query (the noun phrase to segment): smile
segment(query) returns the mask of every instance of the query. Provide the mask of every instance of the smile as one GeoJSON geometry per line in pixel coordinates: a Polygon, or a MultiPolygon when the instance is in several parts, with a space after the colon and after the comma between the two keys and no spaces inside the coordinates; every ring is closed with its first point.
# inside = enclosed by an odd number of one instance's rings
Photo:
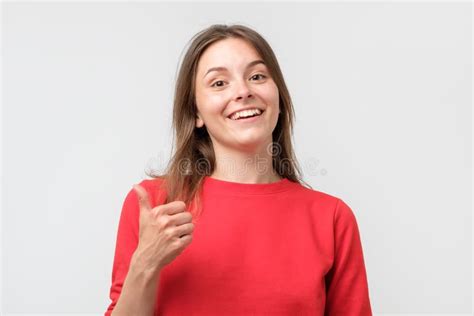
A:
{"type": "Polygon", "coordinates": [[[249,109],[237,112],[229,116],[229,119],[234,120],[246,120],[251,118],[260,116],[263,112],[263,111],[257,108],[253,109],[249,109]]]}

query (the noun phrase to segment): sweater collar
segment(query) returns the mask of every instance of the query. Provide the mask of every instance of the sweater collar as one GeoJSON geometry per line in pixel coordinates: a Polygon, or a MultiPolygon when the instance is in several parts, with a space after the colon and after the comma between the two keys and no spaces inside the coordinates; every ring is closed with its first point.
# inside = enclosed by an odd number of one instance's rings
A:
{"type": "Polygon", "coordinates": [[[292,188],[295,183],[286,178],[270,183],[260,183],[256,184],[252,183],[246,183],[232,182],[224,180],[213,178],[209,176],[205,176],[203,180],[203,190],[205,191],[209,190],[213,193],[219,193],[237,195],[243,194],[248,195],[260,195],[276,193],[288,190],[288,189],[292,188]]]}

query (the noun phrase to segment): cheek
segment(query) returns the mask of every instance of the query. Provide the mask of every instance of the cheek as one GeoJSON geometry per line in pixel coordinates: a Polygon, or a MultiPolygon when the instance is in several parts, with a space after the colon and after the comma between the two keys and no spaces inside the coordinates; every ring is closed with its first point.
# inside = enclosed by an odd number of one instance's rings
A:
{"type": "Polygon", "coordinates": [[[228,100],[224,94],[202,94],[196,96],[197,107],[201,115],[205,121],[208,120],[208,125],[212,123],[214,119],[215,121],[215,116],[221,116],[225,109],[228,102],[228,100]]]}
{"type": "Polygon", "coordinates": [[[279,106],[279,94],[277,86],[274,84],[266,86],[263,90],[262,88],[261,95],[264,98],[267,105],[278,110],[279,106]]]}
{"type": "Polygon", "coordinates": [[[267,106],[271,107],[271,117],[272,123],[276,125],[278,120],[279,114],[279,92],[277,86],[273,84],[266,89],[265,94],[265,101],[267,104],[267,106]]]}

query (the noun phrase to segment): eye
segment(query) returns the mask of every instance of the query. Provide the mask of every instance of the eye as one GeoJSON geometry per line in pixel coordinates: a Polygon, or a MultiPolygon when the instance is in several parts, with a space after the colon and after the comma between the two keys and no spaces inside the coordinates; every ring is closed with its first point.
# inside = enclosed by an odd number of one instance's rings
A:
{"type": "Polygon", "coordinates": [[[225,81],[219,80],[217,81],[216,81],[210,86],[213,87],[221,87],[224,85],[215,85],[218,83],[222,83],[225,81]]]}
{"type": "Polygon", "coordinates": [[[251,77],[252,78],[256,78],[254,77],[259,76],[263,79],[267,77],[266,76],[262,74],[256,74],[251,77]]]}

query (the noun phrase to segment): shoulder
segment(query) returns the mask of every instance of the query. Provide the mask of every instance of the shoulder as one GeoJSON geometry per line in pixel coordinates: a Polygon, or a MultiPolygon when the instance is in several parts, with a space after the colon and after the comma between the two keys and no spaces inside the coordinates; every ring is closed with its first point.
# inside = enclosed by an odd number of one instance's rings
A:
{"type": "Polygon", "coordinates": [[[152,190],[157,190],[161,188],[164,184],[164,178],[162,177],[158,177],[156,178],[148,179],[144,179],[139,182],[138,183],[138,184],[147,189],[152,190]]]}
{"type": "Polygon", "coordinates": [[[316,208],[320,210],[323,209],[330,213],[336,221],[339,217],[350,219],[354,217],[353,211],[349,205],[339,196],[323,191],[311,188],[299,183],[293,183],[295,188],[292,192],[292,197],[298,200],[302,201],[306,204],[309,204],[316,208]]]}
{"type": "Polygon", "coordinates": [[[293,188],[291,192],[293,197],[299,200],[303,200],[305,202],[316,203],[320,205],[329,206],[334,206],[334,208],[340,199],[340,198],[330,193],[315,189],[311,187],[307,186],[302,183],[292,182],[293,188]]]}

